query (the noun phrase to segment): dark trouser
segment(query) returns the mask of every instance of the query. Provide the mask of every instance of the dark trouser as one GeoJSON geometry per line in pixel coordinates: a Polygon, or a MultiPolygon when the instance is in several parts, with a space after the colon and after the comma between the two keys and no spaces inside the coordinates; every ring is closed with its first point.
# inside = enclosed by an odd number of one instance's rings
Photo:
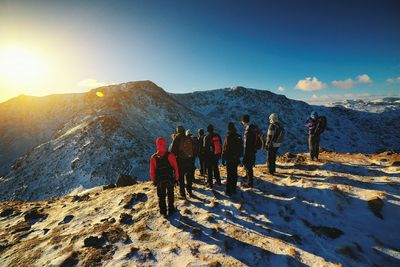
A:
{"type": "Polygon", "coordinates": [[[192,172],[192,165],[193,160],[191,159],[178,159],[179,179],[180,190],[180,194],[181,196],[185,196],[185,176],[186,178],[186,189],[189,194],[193,193],[192,192],[192,185],[193,181],[192,172]]]}
{"type": "Polygon", "coordinates": [[[226,161],[227,177],[226,192],[227,194],[231,194],[236,193],[236,188],[238,177],[237,166],[238,168],[238,161],[236,160],[228,160],[226,161]]]}
{"type": "Polygon", "coordinates": [[[279,148],[277,147],[270,147],[268,151],[268,169],[270,174],[274,174],[276,170],[276,155],[279,148]]]}
{"type": "Polygon", "coordinates": [[[170,212],[174,210],[174,183],[172,179],[170,181],[166,181],[160,182],[157,186],[157,193],[159,200],[159,204],[160,212],[163,216],[167,214],[166,199],[167,195],[168,197],[168,208],[170,212]]]}
{"type": "Polygon", "coordinates": [[[192,159],[190,165],[191,163],[189,175],[193,183],[195,180],[195,171],[196,169],[195,164],[196,158],[194,158],[192,159]]]}
{"type": "Polygon", "coordinates": [[[199,157],[199,161],[200,169],[199,167],[200,173],[201,175],[205,175],[206,171],[206,163],[204,155],[200,155],[199,157]]]}
{"type": "Polygon", "coordinates": [[[254,156],[253,154],[245,157],[244,164],[245,169],[246,173],[247,182],[249,186],[253,186],[253,180],[254,175],[253,172],[253,168],[255,164],[255,160],[256,156],[254,152],[254,156]]]}
{"type": "Polygon", "coordinates": [[[313,161],[314,158],[318,159],[319,154],[319,150],[320,136],[318,135],[309,135],[309,140],[308,138],[309,144],[309,146],[310,156],[313,161]]]}
{"type": "Polygon", "coordinates": [[[219,185],[221,182],[219,168],[218,166],[220,155],[210,155],[208,159],[207,160],[207,167],[208,179],[208,183],[211,187],[213,184],[213,179],[214,177],[219,185]]]}

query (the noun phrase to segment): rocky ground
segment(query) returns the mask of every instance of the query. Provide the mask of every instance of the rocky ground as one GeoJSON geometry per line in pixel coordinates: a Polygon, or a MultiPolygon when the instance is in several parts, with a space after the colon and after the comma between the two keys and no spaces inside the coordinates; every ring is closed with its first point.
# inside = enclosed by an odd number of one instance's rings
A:
{"type": "MultiPolygon", "coordinates": [[[[147,182],[121,188],[104,189],[99,187],[53,200],[32,202],[0,202],[0,266],[188,266],[391,266],[400,266],[400,233],[398,229],[400,218],[400,154],[388,152],[375,155],[323,153],[319,162],[311,161],[303,154],[294,155],[286,154],[279,159],[277,176],[272,176],[267,173],[265,165],[258,165],[255,170],[256,181],[254,189],[239,189],[238,194],[231,198],[224,196],[224,186],[217,186],[212,190],[205,188],[203,177],[197,176],[194,198],[176,201],[179,212],[167,219],[159,216],[155,188],[147,182]]],[[[221,173],[225,181],[225,170],[221,166],[221,173]]]]}

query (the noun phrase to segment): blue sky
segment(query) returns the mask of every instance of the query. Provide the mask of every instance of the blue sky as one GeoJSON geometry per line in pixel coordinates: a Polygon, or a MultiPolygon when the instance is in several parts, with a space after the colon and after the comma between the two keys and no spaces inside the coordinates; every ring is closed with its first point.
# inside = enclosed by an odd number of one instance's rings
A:
{"type": "Polygon", "coordinates": [[[4,42],[15,41],[45,49],[43,58],[48,58],[48,75],[40,81],[11,89],[3,85],[0,90],[7,91],[6,97],[22,93],[37,94],[84,91],[97,85],[138,80],[152,80],[170,92],[185,92],[227,87],[238,85],[267,90],[310,102],[324,102],[344,98],[358,98],[400,94],[400,5],[400,1],[206,1],[0,1],[0,32],[4,42]]]}

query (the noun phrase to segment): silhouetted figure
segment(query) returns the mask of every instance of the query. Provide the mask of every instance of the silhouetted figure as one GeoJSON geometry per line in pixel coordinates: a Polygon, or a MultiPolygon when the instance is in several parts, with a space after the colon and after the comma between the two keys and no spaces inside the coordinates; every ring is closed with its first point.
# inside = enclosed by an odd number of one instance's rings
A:
{"type": "Polygon", "coordinates": [[[221,184],[220,174],[218,165],[220,157],[221,157],[222,149],[221,137],[218,134],[214,133],[214,127],[210,124],[207,128],[207,134],[204,139],[203,147],[204,147],[206,163],[207,167],[208,179],[207,183],[209,188],[213,188],[213,178],[215,178],[218,185],[222,185],[221,184]]]}
{"type": "Polygon", "coordinates": [[[198,128],[198,134],[197,141],[198,139],[199,148],[198,155],[200,168],[199,169],[200,175],[205,175],[206,173],[206,167],[205,156],[204,145],[203,147],[204,141],[204,131],[201,127],[199,130],[198,128]]]}
{"type": "Polygon", "coordinates": [[[285,131],[282,125],[279,121],[278,115],[276,113],[272,113],[269,117],[270,124],[268,129],[266,143],[265,147],[268,152],[267,151],[268,161],[268,169],[270,174],[274,175],[276,171],[276,156],[280,146],[283,140],[285,131]]]}
{"type": "Polygon", "coordinates": [[[231,121],[227,127],[227,134],[224,140],[222,158],[222,162],[226,164],[227,176],[226,193],[229,197],[236,192],[236,188],[238,176],[237,168],[239,164],[241,158],[243,154],[243,144],[242,137],[238,134],[234,125],[231,121]]]}
{"type": "Polygon", "coordinates": [[[192,158],[191,161],[190,179],[194,182],[195,180],[195,169],[196,169],[195,165],[196,157],[198,156],[199,146],[198,140],[197,137],[194,137],[189,128],[187,131],[186,129],[186,136],[190,138],[192,141],[193,149],[194,153],[192,158]]]}
{"type": "Polygon", "coordinates": [[[241,117],[241,121],[244,127],[244,149],[243,164],[245,168],[247,181],[243,186],[248,187],[253,187],[253,168],[255,165],[257,148],[256,145],[257,141],[258,129],[255,125],[250,123],[250,119],[249,115],[245,115],[241,117]]]}
{"type": "Polygon", "coordinates": [[[315,160],[314,159],[318,160],[319,156],[320,137],[321,133],[323,133],[327,126],[327,121],[325,116],[319,116],[316,111],[312,111],[310,115],[310,116],[306,122],[306,126],[308,127],[308,132],[309,136],[308,137],[309,149],[311,160],[315,160]]]}
{"type": "Polygon", "coordinates": [[[179,180],[179,172],[177,162],[174,154],[167,151],[166,142],[165,138],[160,137],[156,139],[157,152],[151,157],[150,162],[150,178],[154,185],[157,186],[157,193],[159,201],[160,214],[166,217],[167,215],[166,197],[168,196],[168,214],[171,215],[175,212],[174,201],[174,183],[179,180]]]}
{"type": "Polygon", "coordinates": [[[185,187],[185,177],[186,179],[186,189],[189,194],[192,195],[192,179],[191,174],[192,168],[192,164],[194,153],[193,144],[191,138],[185,135],[185,130],[183,126],[178,126],[176,130],[177,133],[175,134],[174,139],[171,145],[171,152],[176,156],[179,170],[179,174],[180,198],[185,199],[186,198],[185,187]]]}

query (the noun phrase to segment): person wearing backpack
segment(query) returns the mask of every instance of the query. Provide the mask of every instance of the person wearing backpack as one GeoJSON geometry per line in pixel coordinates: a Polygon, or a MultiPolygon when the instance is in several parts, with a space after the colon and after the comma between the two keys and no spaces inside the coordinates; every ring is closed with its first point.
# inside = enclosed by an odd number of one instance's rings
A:
{"type": "Polygon", "coordinates": [[[186,199],[185,184],[185,177],[186,179],[186,190],[189,195],[193,197],[192,188],[192,183],[193,183],[191,175],[192,167],[192,163],[194,155],[194,150],[193,143],[191,138],[186,136],[184,127],[180,125],[176,129],[176,133],[172,142],[170,149],[171,152],[176,156],[179,170],[180,199],[186,199]]]}
{"type": "Polygon", "coordinates": [[[165,138],[160,137],[156,139],[157,152],[151,156],[150,161],[150,179],[157,188],[157,193],[159,202],[160,214],[167,218],[167,213],[166,196],[168,200],[168,215],[172,215],[175,211],[174,202],[174,185],[179,179],[179,172],[177,162],[174,154],[167,151],[166,143],[167,143],[165,138]]]}
{"type": "Polygon", "coordinates": [[[190,178],[194,183],[195,181],[195,168],[196,170],[195,164],[196,158],[198,155],[198,153],[199,147],[197,138],[193,136],[190,129],[186,130],[186,136],[190,138],[192,140],[193,150],[193,156],[191,160],[191,165],[190,178]]]}
{"type": "Polygon", "coordinates": [[[244,139],[243,137],[244,149],[243,164],[245,168],[246,174],[247,182],[242,185],[245,187],[253,187],[254,174],[253,173],[253,168],[255,165],[257,148],[258,149],[262,148],[262,143],[259,132],[258,127],[255,125],[250,123],[250,119],[249,115],[245,115],[241,117],[241,122],[244,127],[244,139]]]}
{"type": "Polygon", "coordinates": [[[319,116],[317,112],[313,111],[312,111],[309,118],[307,119],[306,123],[306,127],[308,127],[308,141],[311,160],[315,160],[314,159],[318,160],[319,156],[319,151],[320,137],[321,133],[323,133],[326,128],[327,124],[327,121],[325,116],[319,116]]]}
{"type": "Polygon", "coordinates": [[[222,145],[221,138],[218,134],[214,133],[214,126],[210,124],[207,128],[207,134],[204,139],[203,147],[204,147],[206,163],[207,167],[208,179],[207,183],[209,188],[213,188],[213,178],[215,178],[218,185],[221,185],[220,173],[218,164],[221,157],[222,149],[222,145]]]}
{"type": "Polygon", "coordinates": [[[222,156],[223,165],[226,165],[227,176],[226,191],[226,195],[231,196],[236,193],[236,188],[238,176],[237,168],[243,153],[243,143],[242,138],[237,132],[233,122],[229,122],[227,129],[227,134],[224,140],[222,156]]]}
{"type": "Polygon", "coordinates": [[[278,115],[276,113],[272,113],[269,117],[269,121],[270,123],[267,134],[267,138],[265,143],[265,147],[268,152],[267,151],[268,163],[268,168],[270,175],[274,175],[276,171],[276,156],[283,139],[285,131],[282,125],[279,121],[278,115]]]}
{"type": "Polygon", "coordinates": [[[198,129],[198,135],[197,140],[199,151],[198,149],[199,166],[200,164],[199,172],[200,170],[200,175],[205,175],[206,173],[206,172],[205,153],[203,145],[204,141],[204,130],[201,128],[198,129]]]}

